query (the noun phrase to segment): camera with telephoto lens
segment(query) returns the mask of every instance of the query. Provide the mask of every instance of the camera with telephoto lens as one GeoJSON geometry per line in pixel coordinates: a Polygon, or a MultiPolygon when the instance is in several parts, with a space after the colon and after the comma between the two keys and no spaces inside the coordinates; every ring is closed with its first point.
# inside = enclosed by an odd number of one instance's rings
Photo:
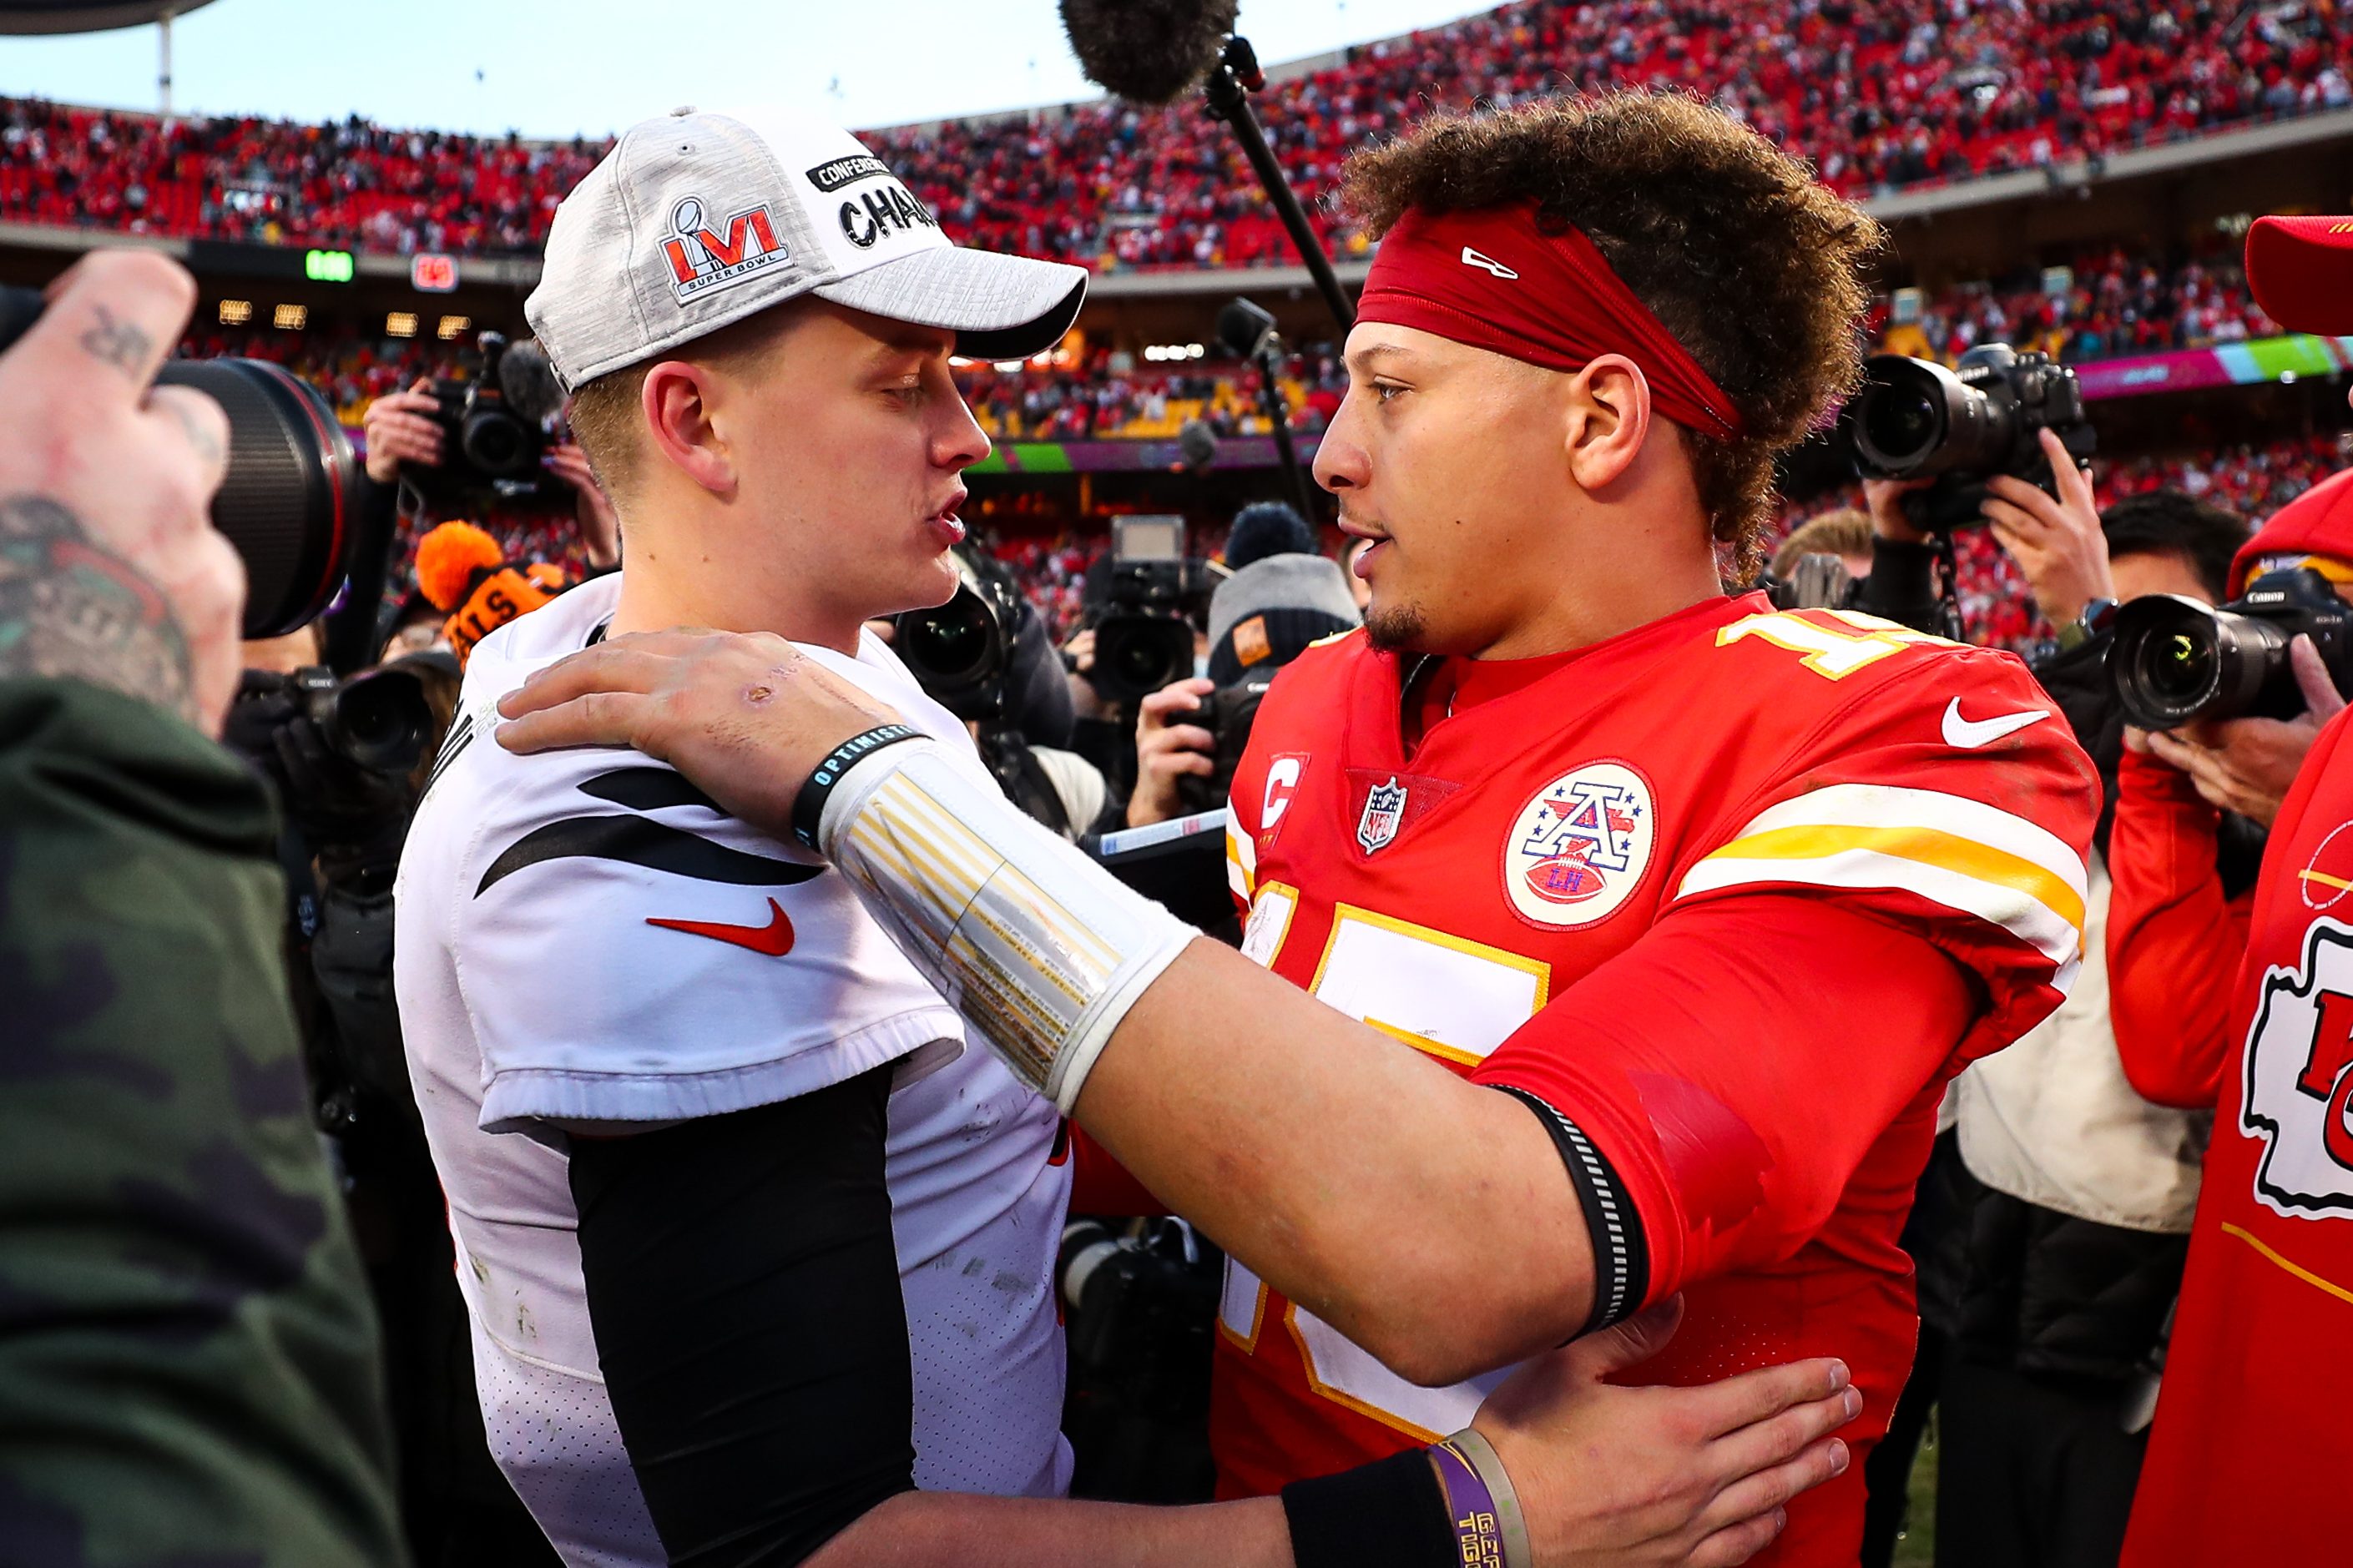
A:
{"type": "Polygon", "coordinates": [[[526,500],[550,492],[542,461],[547,444],[543,423],[535,411],[520,406],[507,374],[510,353],[522,357],[499,331],[482,331],[478,340],[478,372],[467,380],[436,379],[430,388],[443,437],[441,462],[436,468],[410,472],[427,489],[443,494],[489,492],[508,502],[526,500]]]}
{"type": "Polygon", "coordinates": [[[1088,677],[1101,696],[1113,703],[1131,703],[1195,673],[1194,615],[1206,602],[1211,583],[1206,563],[1184,555],[1184,521],[1176,515],[1114,518],[1113,559],[1104,613],[1095,625],[1094,662],[1088,677]]]}
{"type": "Polygon", "coordinates": [[[2088,458],[2096,443],[2074,373],[2039,353],[2020,353],[2007,344],[1990,343],[1968,351],[1952,371],[1932,361],[1893,355],[1874,355],[1866,363],[1863,385],[1845,412],[1859,468],[1867,478],[1935,480],[1934,484],[1903,497],[1904,509],[1913,526],[1941,532],[1981,523],[1987,479],[2010,474],[2056,494],[2056,481],[2039,440],[2039,431],[2051,428],[2074,458],[2088,458]]]}
{"type": "MultiPolygon", "coordinates": [[[[241,636],[251,640],[290,634],[325,611],[351,571],[358,539],[361,467],[347,436],[324,396],[283,366],[259,360],[171,360],[157,374],[157,384],[188,386],[210,395],[222,407],[230,426],[225,475],[210,508],[210,521],[235,549],[245,567],[247,592],[241,636]]],[[[37,290],[0,287],[0,352],[14,344],[47,307],[37,290]]]]}
{"type": "Polygon", "coordinates": [[[959,719],[984,721],[1000,716],[1019,615],[1018,592],[1008,574],[977,560],[966,544],[950,552],[959,580],[956,593],[946,604],[934,608],[906,611],[895,616],[893,649],[927,694],[959,719]]]}
{"type": "Polygon", "coordinates": [[[361,768],[389,776],[406,775],[417,767],[435,721],[421,679],[415,672],[395,665],[341,678],[323,667],[302,668],[283,678],[297,710],[310,719],[328,750],[361,768]]]}
{"type": "Polygon", "coordinates": [[[2269,572],[2253,580],[2240,598],[2217,608],[2182,595],[2158,595],[2137,598],[2116,610],[2107,665],[2111,690],[2128,723],[2146,730],[2169,730],[2189,722],[2245,717],[2294,718],[2307,707],[2290,662],[2289,646],[2298,634],[2310,637],[2339,689],[2353,689],[2353,612],[2337,597],[2326,576],[2307,566],[2269,572]]]}

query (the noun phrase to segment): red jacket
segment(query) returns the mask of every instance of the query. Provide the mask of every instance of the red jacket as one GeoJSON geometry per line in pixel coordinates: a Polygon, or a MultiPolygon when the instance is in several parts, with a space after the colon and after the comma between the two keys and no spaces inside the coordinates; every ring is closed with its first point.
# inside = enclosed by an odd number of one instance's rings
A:
{"type": "Polygon", "coordinates": [[[2162,1391],[2122,1559],[2124,1568],[2344,1563],[2348,1556],[2341,1494],[2347,1450],[2342,1416],[2353,1387],[2353,759],[2342,714],[2319,737],[2271,833],[2221,1041],[2228,1049],[2211,1054],[2217,1113],[2162,1391]]]}

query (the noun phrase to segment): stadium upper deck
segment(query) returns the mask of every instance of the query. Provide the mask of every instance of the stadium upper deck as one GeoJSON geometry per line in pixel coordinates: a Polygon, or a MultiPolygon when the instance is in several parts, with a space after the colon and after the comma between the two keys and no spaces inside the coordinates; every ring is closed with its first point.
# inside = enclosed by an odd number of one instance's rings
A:
{"type": "MultiPolygon", "coordinates": [[[[1271,140],[1337,255],[1361,254],[1365,240],[1324,202],[1340,159],[1424,108],[1514,102],[1568,88],[1673,85],[1712,98],[1818,164],[1826,182],[1851,195],[1880,194],[2069,161],[2230,127],[2353,107],[2353,33],[2327,0],[2232,5],[2202,0],[2044,0],[1978,7],[1916,0],[1677,0],[1583,5],[1533,0],[1291,69],[1259,101],[1271,140]]],[[[323,126],[246,119],[177,120],[0,99],[0,220],[365,250],[491,255],[534,251],[557,201],[604,151],[602,142],[550,143],[396,130],[355,121],[323,126]]],[[[1287,247],[1225,130],[1187,103],[1155,111],[1102,100],[1022,114],[878,132],[871,139],[963,237],[1108,268],[1225,268],[1290,259],[1287,247]]]]}

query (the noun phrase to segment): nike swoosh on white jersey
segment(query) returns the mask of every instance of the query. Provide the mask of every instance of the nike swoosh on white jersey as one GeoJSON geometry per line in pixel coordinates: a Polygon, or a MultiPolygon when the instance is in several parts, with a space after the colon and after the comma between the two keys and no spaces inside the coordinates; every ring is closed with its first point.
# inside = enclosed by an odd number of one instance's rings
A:
{"type": "Polygon", "coordinates": [[[1959,710],[1959,698],[1954,698],[1943,714],[1942,735],[1947,744],[1959,749],[1975,749],[2052,717],[2047,710],[2029,710],[1979,721],[1969,721],[1963,718],[1959,710]]]}

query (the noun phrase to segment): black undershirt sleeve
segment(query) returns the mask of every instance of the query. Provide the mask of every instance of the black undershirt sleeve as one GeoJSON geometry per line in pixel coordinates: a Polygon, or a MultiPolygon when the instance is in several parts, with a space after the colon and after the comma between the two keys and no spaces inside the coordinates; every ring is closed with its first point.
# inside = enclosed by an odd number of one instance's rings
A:
{"type": "Polygon", "coordinates": [[[890,1067],[785,1102],[624,1138],[572,1140],[570,1173],[591,1321],[618,1428],[670,1563],[696,1568],[798,1563],[880,1501],[913,1488],[912,1371],[883,1165],[890,1067]]]}

